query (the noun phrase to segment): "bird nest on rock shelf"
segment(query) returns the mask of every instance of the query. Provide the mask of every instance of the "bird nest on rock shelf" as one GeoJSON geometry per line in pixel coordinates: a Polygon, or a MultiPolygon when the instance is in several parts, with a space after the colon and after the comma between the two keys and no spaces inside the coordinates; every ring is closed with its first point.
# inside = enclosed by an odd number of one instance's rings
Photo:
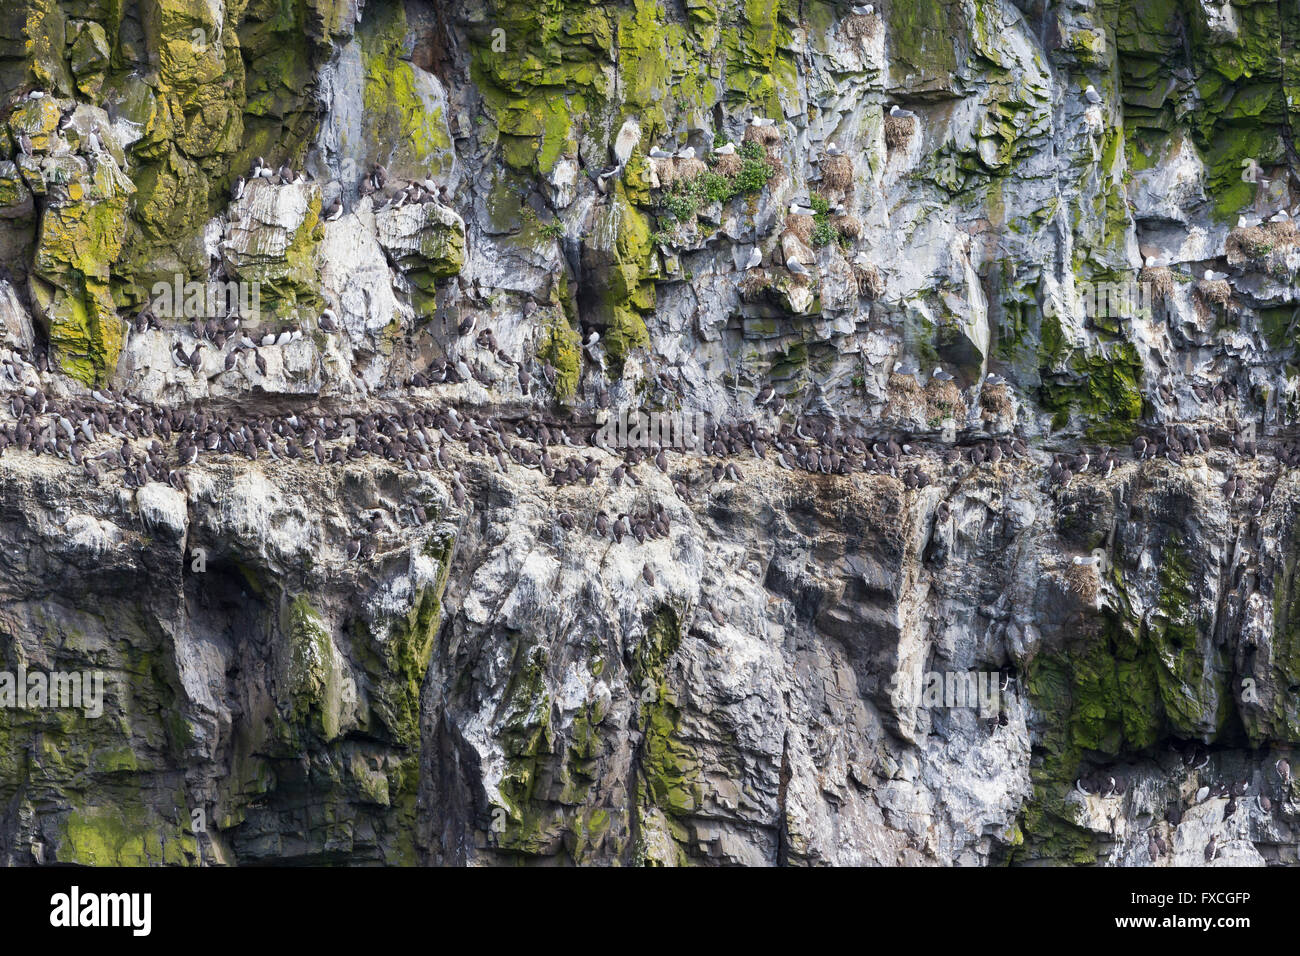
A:
{"type": "Polygon", "coordinates": [[[681,158],[673,160],[677,179],[681,181],[688,181],[692,180],[708,171],[707,163],[697,158],[681,158]]]}
{"type": "Polygon", "coordinates": [[[1198,297],[1204,302],[1222,307],[1227,305],[1231,297],[1232,288],[1226,279],[1217,279],[1215,280],[1202,280],[1197,283],[1196,290],[1198,297]]]}
{"type": "Polygon", "coordinates": [[[785,223],[785,231],[794,235],[804,246],[810,246],[814,227],[814,217],[807,215],[792,215],[787,216],[785,223]]]}
{"type": "Polygon", "coordinates": [[[652,157],[649,161],[652,174],[652,185],[661,188],[666,188],[676,181],[677,177],[673,159],[652,157]]]}
{"type": "Polygon", "coordinates": [[[905,146],[910,140],[916,128],[915,117],[885,116],[885,139],[888,149],[892,151],[905,146]]]}
{"type": "Polygon", "coordinates": [[[864,15],[856,14],[851,14],[843,20],[843,27],[845,35],[852,39],[872,39],[880,32],[881,26],[880,17],[873,13],[864,15]]]}
{"type": "Polygon", "coordinates": [[[1071,563],[1065,569],[1064,576],[1066,585],[1071,592],[1079,596],[1082,601],[1089,604],[1095,603],[1100,593],[1100,580],[1095,565],[1079,565],[1071,563]]]}
{"type": "Polygon", "coordinates": [[[853,269],[859,296],[872,299],[878,299],[885,291],[884,281],[877,267],[873,264],[867,264],[863,265],[855,264],[853,269]]]}
{"type": "Polygon", "coordinates": [[[1251,227],[1239,227],[1232,230],[1225,243],[1225,253],[1230,264],[1240,266],[1252,263],[1264,265],[1267,271],[1273,271],[1271,265],[1300,243],[1300,231],[1294,221],[1270,222],[1251,227]]]}
{"type": "Polygon", "coordinates": [[[703,161],[695,158],[671,158],[669,159],[655,159],[653,169],[660,186],[665,188],[677,182],[688,182],[706,172],[708,167],[703,161]]]}
{"type": "Polygon", "coordinates": [[[927,419],[933,423],[949,418],[954,418],[959,424],[965,420],[967,412],[967,406],[955,382],[932,379],[927,384],[925,390],[927,401],[927,419]]]}
{"type": "Polygon", "coordinates": [[[980,405],[984,413],[989,416],[1000,417],[1011,414],[1014,410],[1014,405],[1008,388],[1004,385],[1000,385],[984,387],[980,394],[980,405]]]}
{"type": "Polygon", "coordinates": [[[891,373],[886,388],[887,403],[882,413],[884,420],[897,421],[915,419],[925,411],[926,407],[925,395],[919,383],[914,376],[891,373]]]}
{"type": "Polygon", "coordinates": [[[831,217],[830,224],[840,237],[848,239],[859,239],[862,234],[862,223],[857,217],[849,215],[831,217]]]}
{"type": "Polygon", "coordinates": [[[762,145],[766,146],[782,142],[782,134],[777,126],[767,126],[759,127],[752,125],[747,125],[744,137],[744,142],[756,142],[762,145]]]}
{"type": "Polygon", "coordinates": [[[714,170],[717,174],[728,177],[733,177],[739,173],[742,167],[742,161],[741,157],[733,153],[728,155],[720,155],[715,157],[714,166],[714,170]]]}
{"type": "Polygon", "coordinates": [[[747,302],[755,302],[760,300],[772,284],[771,277],[765,272],[755,269],[747,272],[738,284],[738,289],[742,299],[747,302]]]}
{"type": "Polygon", "coordinates": [[[852,190],[854,185],[853,176],[854,170],[852,161],[848,156],[842,155],[826,156],[820,164],[822,175],[823,186],[830,191],[846,194],[852,190]]]}
{"type": "Polygon", "coordinates": [[[1142,269],[1139,275],[1139,281],[1150,286],[1152,300],[1166,301],[1173,292],[1174,288],[1174,281],[1172,271],[1166,267],[1148,267],[1142,269]]]}

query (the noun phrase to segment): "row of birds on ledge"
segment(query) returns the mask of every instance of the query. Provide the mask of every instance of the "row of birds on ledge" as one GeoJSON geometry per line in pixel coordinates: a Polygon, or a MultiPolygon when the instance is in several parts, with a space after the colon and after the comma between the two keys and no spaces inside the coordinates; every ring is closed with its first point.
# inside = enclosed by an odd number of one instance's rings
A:
{"type": "MultiPolygon", "coordinates": [[[[396,182],[391,182],[387,168],[377,163],[358,185],[358,196],[379,196],[372,200],[372,209],[377,212],[386,208],[398,209],[406,205],[447,204],[450,198],[448,188],[428,178],[419,181],[409,180],[399,187],[396,182]]],[[[273,185],[294,185],[308,182],[307,175],[285,164],[277,169],[267,164],[264,157],[258,156],[248,176],[237,177],[231,188],[231,201],[238,202],[245,196],[249,185],[263,180],[273,185]]],[[[338,220],[345,210],[341,194],[322,211],[322,219],[330,222],[338,220]]]]}
{"type": "MultiPolygon", "coordinates": [[[[503,471],[513,464],[540,471],[558,485],[595,481],[602,469],[596,458],[564,452],[587,445],[624,458],[609,474],[613,484],[640,483],[635,469],[647,460],[666,475],[670,453],[710,458],[713,481],[745,479],[736,459],[747,452],[780,468],[827,475],[845,475],[861,472],[892,475],[910,489],[925,487],[934,479],[919,457],[909,464],[903,460],[919,451],[903,435],[870,441],[844,432],[822,418],[804,418],[772,427],[752,421],[708,424],[700,431],[695,448],[609,448],[598,425],[525,419],[515,423],[431,405],[415,405],[357,416],[353,431],[342,416],[298,414],[257,415],[243,421],[202,410],[167,409],[122,398],[108,389],[92,391],[91,397],[62,404],[51,401],[34,382],[35,367],[12,351],[3,357],[3,379],[11,388],[6,407],[14,420],[0,429],[0,453],[6,448],[59,455],[82,467],[91,479],[99,478],[98,462],[122,468],[127,484],[177,479],[177,469],[194,463],[200,455],[242,454],[248,458],[314,458],[318,464],[337,464],[374,455],[416,470],[452,467],[447,445],[462,442],[471,454],[492,457],[503,471]],[[156,440],[141,459],[130,449],[134,440],[157,438],[176,442],[176,460],[172,463],[156,440]],[[122,447],[92,455],[89,448],[107,436],[119,440],[122,447]]],[[[1022,439],[1017,437],[965,445],[937,445],[933,450],[950,474],[1030,454],[1022,439]]],[[[1135,459],[1209,451],[1210,435],[1175,425],[1161,437],[1138,436],[1132,445],[1135,459]]],[[[1055,454],[1046,476],[1050,484],[1063,484],[1084,471],[1109,475],[1118,461],[1115,451],[1103,447],[1098,453],[1055,454]]],[[[1248,482],[1233,472],[1222,486],[1226,498],[1244,497],[1248,482]]],[[[1256,444],[1235,430],[1227,438],[1239,455],[1254,456],[1256,444]]],[[[1260,487],[1251,505],[1258,515],[1272,487],[1260,487]]],[[[1285,462],[1295,461],[1300,451],[1291,445],[1280,450],[1285,462]]],[[[677,481],[678,494],[687,497],[685,485],[677,481]]]]}
{"type": "MultiPolygon", "coordinates": [[[[140,460],[129,450],[131,440],[176,434],[179,468],[194,463],[201,454],[242,454],[248,457],[313,458],[321,465],[377,455],[416,470],[448,467],[445,443],[463,441],[472,454],[493,456],[503,471],[512,463],[539,470],[560,485],[584,481],[590,485],[600,474],[600,465],[589,456],[555,460],[550,448],[596,442],[599,432],[595,425],[520,422],[515,425],[420,403],[358,418],[358,433],[345,436],[341,419],[328,416],[257,416],[243,423],[198,411],[169,410],[122,400],[106,389],[60,409],[47,402],[37,373],[46,365],[40,352],[35,366],[17,352],[4,357],[4,377],[15,386],[8,405],[15,421],[0,430],[0,453],[7,447],[58,454],[83,467],[88,477],[97,481],[103,462],[122,468],[126,484],[166,480],[178,486],[184,482],[155,441],[140,460]],[[88,455],[88,447],[107,434],[123,441],[121,450],[88,455]]],[[[912,451],[905,436],[869,441],[841,431],[819,417],[802,417],[770,426],[750,421],[709,425],[697,453],[713,458],[712,481],[741,481],[745,477],[734,459],[746,450],[783,468],[833,476],[862,472],[892,475],[908,489],[923,488],[934,479],[919,461],[902,462],[912,451]]],[[[175,364],[198,368],[205,343],[221,348],[233,338],[237,345],[224,359],[227,372],[236,366],[241,351],[251,351],[262,374],[267,370],[259,348],[289,344],[302,338],[302,329],[266,330],[254,341],[233,312],[224,319],[194,320],[192,331],[197,344],[189,351],[177,344],[171,353],[175,364]]],[[[1207,453],[1213,444],[1206,430],[1179,425],[1133,439],[1132,454],[1138,461],[1163,456],[1177,464],[1183,455],[1207,453]]],[[[1023,439],[1015,438],[938,446],[937,456],[952,473],[1029,455],[1023,439]]],[[[1105,446],[1098,453],[1055,454],[1045,477],[1050,485],[1067,485],[1073,476],[1090,470],[1108,477],[1120,459],[1105,446]]],[[[406,384],[421,387],[478,377],[463,359],[434,362],[406,384]]],[[[666,474],[669,448],[623,449],[624,462],[610,473],[613,483],[638,482],[634,469],[647,457],[666,474]]],[[[503,355],[490,328],[477,329],[473,313],[456,331],[492,354],[503,355]]],[[[1234,425],[1226,441],[1239,456],[1254,458],[1257,445],[1241,426],[1234,425]]],[[[782,401],[769,383],[755,395],[755,406],[765,414],[782,412],[782,401]]],[[[1300,464],[1300,446],[1286,444],[1272,451],[1285,466],[1300,464]]],[[[341,329],[332,309],[325,309],[316,323],[320,331],[333,334],[341,329]]],[[[1248,482],[1233,474],[1224,485],[1225,498],[1242,497],[1248,482]]],[[[1258,489],[1251,504],[1257,517],[1272,487],[1258,489]]],[[[894,367],[894,375],[920,377],[920,370],[908,362],[894,367]]],[[[520,383],[526,395],[530,382],[526,365],[503,357],[519,368],[520,383]]],[[[951,373],[937,367],[929,378],[944,384],[953,380],[951,373]]],[[[137,318],[137,330],[156,324],[148,309],[137,318]]],[[[373,186],[383,186],[386,175],[379,167],[366,180],[373,186]]],[[[455,475],[453,494],[459,501],[464,495],[463,476],[455,475]]],[[[554,387],[556,371],[547,362],[541,374],[554,387]]],[[[595,331],[582,348],[588,355],[599,340],[595,331]]],[[[1215,400],[1236,389],[1215,386],[1215,400]]],[[[1001,386],[1000,376],[989,375],[986,385],[1001,386]]],[[[685,499],[686,487],[677,480],[674,487],[685,499]]],[[[259,160],[256,171],[263,179],[267,170],[259,160]]]]}
{"type": "MultiPolygon", "coordinates": [[[[805,419],[773,429],[750,421],[705,426],[694,449],[609,447],[597,425],[523,420],[514,423],[458,411],[454,406],[413,405],[354,417],[300,414],[258,415],[240,421],[201,409],[169,409],[136,401],[107,389],[92,390],[90,397],[59,403],[29,381],[35,368],[13,352],[0,365],[10,389],[5,408],[14,420],[0,429],[0,454],[7,448],[62,457],[82,467],[92,480],[100,478],[99,462],[122,469],[128,487],[154,480],[182,484],[181,469],[196,462],[201,455],[241,454],[252,460],[314,458],[318,464],[338,464],[375,455],[417,471],[452,468],[451,443],[463,443],[472,455],[491,457],[503,472],[513,464],[540,471],[557,485],[581,482],[591,485],[602,473],[598,459],[565,451],[586,446],[623,458],[609,473],[612,484],[640,484],[636,469],[645,461],[667,474],[670,453],[713,458],[712,480],[744,480],[735,458],[747,451],[780,467],[830,475],[862,471],[894,475],[910,488],[926,486],[932,478],[917,462],[907,466],[902,459],[914,450],[892,438],[871,442],[839,432],[820,419],[805,419]],[[90,448],[109,437],[121,445],[95,454],[90,448]],[[135,441],[149,441],[143,456],[134,450],[135,441]],[[176,444],[174,462],[160,441],[176,444]]],[[[1022,441],[1015,439],[947,450],[945,462],[976,465],[1028,453],[1022,441]]],[[[674,486],[686,498],[686,486],[679,481],[674,486]]]]}
{"type": "MultiPolygon", "coordinates": [[[[205,320],[195,319],[188,330],[194,343],[190,350],[181,339],[173,342],[170,354],[174,365],[198,371],[203,367],[203,351],[210,346],[220,353],[231,340],[236,344],[225,356],[222,370],[228,372],[237,369],[241,354],[252,354],[259,374],[267,375],[267,364],[259,349],[284,346],[302,340],[304,336],[302,328],[267,328],[263,331],[256,328],[243,326],[237,313],[232,312],[223,319],[209,318],[205,320]]],[[[137,334],[156,329],[172,333],[175,327],[162,325],[148,308],[138,314],[133,324],[133,330],[137,334]]],[[[342,329],[334,310],[327,308],[321,312],[316,324],[319,331],[331,335],[340,333],[342,329]]]]}
{"type": "MultiPolygon", "coordinates": [[[[1176,827],[1181,824],[1184,808],[1201,804],[1208,800],[1226,798],[1223,820],[1233,815],[1244,798],[1250,796],[1251,780],[1242,780],[1201,785],[1189,799],[1169,802],[1165,814],[1165,821],[1176,827]]],[[[1130,782],[1126,777],[1099,770],[1077,778],[1073,789],[1082,797],[1098,796],[1104,799],[1121,797],[1128,792],[1130,782]]],[[[1289,800],[1292,780],[1290,762],[1284,757],[1278,759],[1254,796],[1254,805],[1265,815],[1271,814],[1274,805],[1273,800],[1264,792],[1275,780],[1282,800],[1289,800]]],[[[1184,768],[1190,771],[1199,771],[1209,766],[1210,754],[1200,743],[1190,742],[1179,753],[1184,768]]],[[[1153,861],[1169,853],[1169,848],[1161,833],[1154,832],[1149,836],[1148,851],[1153,861]]],[[[1211,835],[1204,852],[1205,861],[1213,860],[1218,853],[1217,835],[1211,835]]]]}

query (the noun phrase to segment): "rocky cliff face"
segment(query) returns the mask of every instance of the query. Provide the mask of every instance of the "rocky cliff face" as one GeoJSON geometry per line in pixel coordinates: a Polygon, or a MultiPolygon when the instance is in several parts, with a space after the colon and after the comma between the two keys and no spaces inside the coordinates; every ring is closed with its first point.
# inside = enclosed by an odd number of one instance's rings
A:
{"type": "Polygon", "coordinates": [[[1300,805],[1288,768],[1300,733],[1300,447],[1295,443],[1300,12],[1291,1],[905,0],[863,5],[821,0],[368,0],[21,0],[0,11],[0,319],[0,659],[7,674],[103,673],[103,711],[0,700],[0,859],[7,863],[1233,865],[1297,863],[1300,805]]]}

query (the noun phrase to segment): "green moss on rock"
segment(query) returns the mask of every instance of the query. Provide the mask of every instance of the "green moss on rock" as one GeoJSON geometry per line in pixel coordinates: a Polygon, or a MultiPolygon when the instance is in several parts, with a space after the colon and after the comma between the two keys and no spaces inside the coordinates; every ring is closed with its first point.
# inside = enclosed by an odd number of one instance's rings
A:
{"type": "Polygon", "coordinates": [[[555,394],[562,399],[571,398],[576,393],[581,371],[581,338],[579,332],[562,319],[557,318],[546,324],[538,354],[556,370],[555,394]]]}
{"type": "Polygon", "coordinates": [[[59,199],[46,204],[34,259],[31,287],[39,318],[43,321],[57,360],[65,372],[87,384],[105,380],[114,372],[125,332],[117,315],[110,282],[113,267],[121,254],[130,183],[118,175],[112,163],[101,162],[89,181],[78,180],[64,185],[59,199]]]}
{"type": "Polygon", "coordinates": [[[420,178],[439,177],[449,173],[454,161],[451,138],[444,113],[445,105],[431,80],[418,73],[411,61],[407,45],[407,24],[402,4],[392,4],[377,8],[363,19],[359,34],[364,80],[363,90],[365,154],[379,157],[394,175],[406,170],[420,178]]]}
{"type": "Polygon", "coordinates": [[[139,805],[119,804],[103,806],[88,806],[73,810],[67,817],[64,831],[56,849],[55,858],[60,863],[100,866],[192,865],[199,859],[195,838],[179,823],[162,820],[151,810],[139,805]]]}
{"type": "Polygon", "coordinates": [[[329,631],[320,613],[312,607],[306,596],[300,595],[287,603],[282,614],[282,629],[288,642],[288,672],[287,689],[289,696],[288,719],[292,722],[311,729],[325,740],[333,740],[339,733],[342,704],[343,664],[340,660],[329,631]]]}
{"type": "Polygon", "coordinates": [[[681,736],[681,713],[667,679],[667,665],[681,642],[680,625],[675,611],[662,607],[651,622],[637,650],[630,678],[632,687],[641,700],[640,725],[643,741],[635,794],[639,809],[641,837],[638,848],[639,862],[654,864],[674,864],[686,862],[685,833],[677,819],[700,812],[704,800],[699,756],[681,736]]]}

